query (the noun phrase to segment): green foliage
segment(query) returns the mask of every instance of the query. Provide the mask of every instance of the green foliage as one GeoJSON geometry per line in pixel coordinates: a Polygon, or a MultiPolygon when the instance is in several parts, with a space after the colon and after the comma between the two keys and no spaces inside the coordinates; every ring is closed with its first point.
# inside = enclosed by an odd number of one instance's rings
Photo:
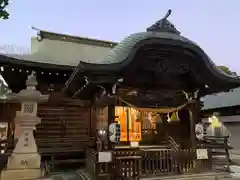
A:
{"type": "Polygon", "coordinates": [[[236,72],[232,72],[228,67],[224,66],[218,66],[218,68],[219,68],[227,74],[232,75],[236,75],[236,72]]]}
{"type": "Polygon", "coordinates": [[[7,5],[8,7],[9,1],[10,0],[0,0],[0,19],[8,19],[9,18],[9,14],[6,10],[7,5]]]}

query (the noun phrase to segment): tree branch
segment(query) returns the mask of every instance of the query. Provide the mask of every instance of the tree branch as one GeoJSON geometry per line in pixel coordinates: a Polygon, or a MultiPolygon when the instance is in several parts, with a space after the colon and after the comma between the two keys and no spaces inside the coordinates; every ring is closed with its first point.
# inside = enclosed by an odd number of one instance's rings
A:
{"type": "Polygon", "coordinates": [[[8,7],[9,1],[10,0],[0,0],[0,19],[8,19],[9,18],[9,14],[6,9],[7,5],[8,7]]]}

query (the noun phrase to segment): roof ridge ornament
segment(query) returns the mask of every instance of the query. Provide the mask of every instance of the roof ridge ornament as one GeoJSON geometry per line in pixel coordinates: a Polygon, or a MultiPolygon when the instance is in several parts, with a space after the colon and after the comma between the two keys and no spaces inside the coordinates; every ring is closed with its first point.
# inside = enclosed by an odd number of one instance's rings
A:
{"type": "Polygon", "coordinates": [[[151,26],[147,28],[147,31],[160,32],[164,32],[173,33],[179,35],[180,33],[171,22],[166,19],[171,15],[172,11],[173,10],[169,9],[165,16],[160,20],[155,23],[151,26]]]}

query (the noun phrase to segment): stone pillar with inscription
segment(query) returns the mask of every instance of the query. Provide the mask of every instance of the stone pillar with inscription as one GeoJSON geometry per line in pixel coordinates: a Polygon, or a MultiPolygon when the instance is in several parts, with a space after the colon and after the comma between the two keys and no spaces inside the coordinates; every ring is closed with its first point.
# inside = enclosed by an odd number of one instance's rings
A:
{"type": "Polygon", "coordinates": [[[10,157],[9,155],[7,166],[1,173],[1,180],[9,180],[30,179],[35,179],[41,176],[41,167],[40,169],[41,158],[38,152],[35,140],[33,134],[33,130],[37,124],[41,123],[41,119],[37,115],[38,102],[43,102],[48,100],[48,95],[43,95],[38,91],[36,89],[37,81],[33,73],[28,78],[26,82],[27,88],[21,91],[17,94],[13,94],[9,96],[9,100],[16,100],[20,101],[21,105],[21,111],[17,111],[15,119],[15,123],[19,125],[19,131],[20,135],[14,150],[10,157]]]}

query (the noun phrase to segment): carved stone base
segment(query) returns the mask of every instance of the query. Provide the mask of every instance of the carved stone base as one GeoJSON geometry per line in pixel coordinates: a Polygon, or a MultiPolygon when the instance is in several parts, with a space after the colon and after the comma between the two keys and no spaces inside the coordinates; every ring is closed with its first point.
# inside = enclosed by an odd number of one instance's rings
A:
{"type": "Polygon", "coordinates": [[[40,167],[39,169],[6,169],[2,170],[1,175],[1,180],[30,180],[30,179],[32,180],[40,178],[42,174],[40,167]]]}
{"type": "Polygon", "coordinates": [[[41,156],[37,153],[32,154],[28,153],[24,154],[19,154],[13,153],[8,159],[7,169],[36,169],[40,168],[41,158],[41,156]]]}
{"type": "Polygon", "coordinates": [[[1,180],[17,180],[32,179],[36,179],[42,177],[43,173],[40,168],[41,157],[40,156],[38,153],[29,153],[23,154],[13,153],[10,157],[9,155],[8,161],[7,168],[2,171],[1,176],[1,180]]]}

